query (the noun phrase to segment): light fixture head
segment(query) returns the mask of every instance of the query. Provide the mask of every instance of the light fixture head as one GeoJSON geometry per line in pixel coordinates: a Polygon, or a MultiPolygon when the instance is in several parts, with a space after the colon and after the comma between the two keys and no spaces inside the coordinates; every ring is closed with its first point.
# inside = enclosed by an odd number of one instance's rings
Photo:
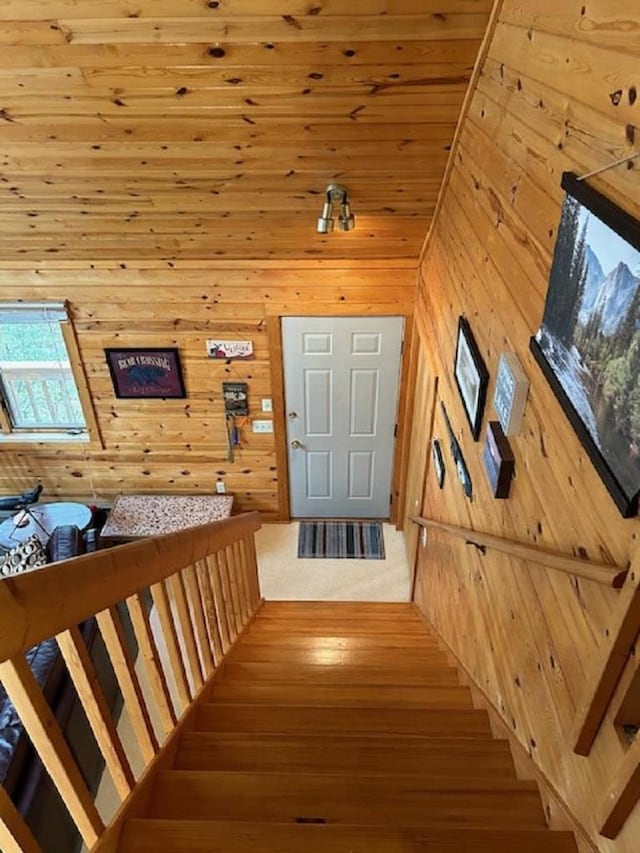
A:
{"type": "Polygon", "coordinates": [[[317,232],[321,234],[328,233],[332,231],[334,227],[334,223],[333,218],[329,217],[322,216],[317,219],[317,232]]]}
{"type": "Polygon", "coordinates": [[[351,231],[355,226],[355,218],[351,211],[350,205],[345,196],[345,200],[340,204],[339,223],[339,227],[341,231],[351,231]]]}
{"type": "Polygon", "coordinates": [[[344,186],[337,184],[331,184],[327,187],[326,194],[326,200],[323,206],[322,216],[317,220],[317,232],[322,234],[331,232],[334,228],[333,209],[334,204],[340,204],[340,209],[338,220],[338,226],[341,231],[351,231],[355,226],[355,218],[352,213],[348,199],[347,190],[344,186]]]}

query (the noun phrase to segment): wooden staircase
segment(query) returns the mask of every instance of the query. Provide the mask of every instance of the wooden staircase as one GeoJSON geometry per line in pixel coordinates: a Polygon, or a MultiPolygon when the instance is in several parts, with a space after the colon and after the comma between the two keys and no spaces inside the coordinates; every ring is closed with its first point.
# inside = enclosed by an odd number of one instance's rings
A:
{"type": "Polygon", "coordinates": [[[125,822],[118,848],[125,853],[214,853],[407,853],[417,851],[436,853],[576,853],[572,835],[547,831],[537,787],[516,778],[507,742],[492,740],[487,713],[473,708],[469,690],[458,683],[456,674],[412,605],[390,604],[274,602],[265,604],[249,628],[236,643],[194,711],[189,731],[182,731],[171,769],[156,772],[144,815],[125,822]]]}

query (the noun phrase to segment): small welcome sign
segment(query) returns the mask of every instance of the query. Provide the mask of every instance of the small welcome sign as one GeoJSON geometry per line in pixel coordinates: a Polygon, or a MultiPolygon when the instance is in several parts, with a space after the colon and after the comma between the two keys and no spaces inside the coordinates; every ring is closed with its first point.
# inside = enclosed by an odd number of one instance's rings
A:
{"type": "Polygon", "coordinates": [[[117,398],[185,398],[185,392],[178,351],[176,348],[159,349],[137,348],[107,348],[105,354],[117,398]]]}
{"type": "Polygon", "coordinates": [[[207,353],[210,358],[225,359],[248,359],[253,357],[253,343],[250,341],[237,341],[206,340],[207,353]]]}

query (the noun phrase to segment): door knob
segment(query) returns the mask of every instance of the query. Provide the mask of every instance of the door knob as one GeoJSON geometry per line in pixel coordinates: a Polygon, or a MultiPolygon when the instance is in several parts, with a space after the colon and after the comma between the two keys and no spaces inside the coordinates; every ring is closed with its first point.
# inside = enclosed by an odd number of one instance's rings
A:
{"type": "Polygon", "coordinates": [[[294,419],[298,418],[298,416],[297,412],[293,411],[292,411],[288,413],[288,417],[293,420],[294,419]]]}
{"type": "Polygon", "coordinates": [[[303,445],[297,440],[293,440],[290,445],[292,449],[302,449],[303,445]]]}

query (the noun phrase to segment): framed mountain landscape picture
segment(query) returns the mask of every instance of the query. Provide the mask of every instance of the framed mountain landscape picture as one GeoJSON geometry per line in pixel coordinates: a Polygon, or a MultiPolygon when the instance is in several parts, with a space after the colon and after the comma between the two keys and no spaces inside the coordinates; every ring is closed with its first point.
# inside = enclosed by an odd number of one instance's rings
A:
{"type": "Polygon", "coordinates": [[[565,193],[541,326],[530,342],[530,348],[594,465],[623,516],[629,517],[637,513],[640,488],[640,224],[627,213],[571,173],[565,173],[561,182],[565,193]]]}

